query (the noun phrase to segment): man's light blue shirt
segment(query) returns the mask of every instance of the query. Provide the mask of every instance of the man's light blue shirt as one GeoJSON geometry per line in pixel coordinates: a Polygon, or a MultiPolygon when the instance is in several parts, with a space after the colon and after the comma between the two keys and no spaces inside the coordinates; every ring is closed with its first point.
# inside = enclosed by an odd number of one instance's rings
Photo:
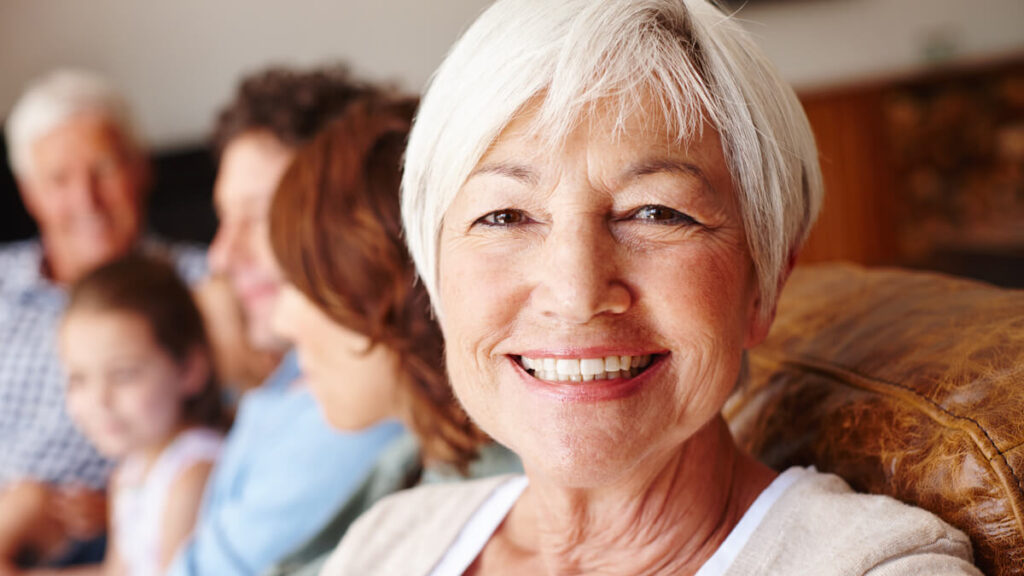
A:
{"type": "Polygon", "coordinates": [[[361,484],[372,469],[379,455],[403,430],[399,423],[390,420],[358,433],[343,433],[331,429],[307,387],[294,384],[301,376],[292,352],[262,386],[245,394],[239,406],[236,420],[206,489],[200,517],[190,541],[177,556],[168,574],[172,576],[222,576],[259,574],[320,530],[339,507],[361,484]]]}

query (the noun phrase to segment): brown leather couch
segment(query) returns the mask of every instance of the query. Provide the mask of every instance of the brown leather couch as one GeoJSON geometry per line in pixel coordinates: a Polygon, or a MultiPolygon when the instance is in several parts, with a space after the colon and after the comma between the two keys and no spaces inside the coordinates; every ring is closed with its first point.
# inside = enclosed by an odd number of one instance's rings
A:
{"type": "Polygon", "coordinates": [[[850,265],[823,265],[796,269],[782,294],[776,319],[768,340],[750,354],[750,377],[727,404],[726,415],[740,444],[775,469],[813,464],[820,470],[839,474],[859,491],[885,494],[932,511],[971,536],[977,566],[989,575],[1024,575],[1024,293],[946,276],[902,270],[868,270],[850,265]]]}

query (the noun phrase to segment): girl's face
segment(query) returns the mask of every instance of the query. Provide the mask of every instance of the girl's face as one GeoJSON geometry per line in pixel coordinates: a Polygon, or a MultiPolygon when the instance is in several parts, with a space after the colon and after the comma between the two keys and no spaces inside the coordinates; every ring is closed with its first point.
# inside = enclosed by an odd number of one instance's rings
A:
{"type": "Polygon", "coordinates": [[[143,317],[130,312],[81,310],[70,313],[65,319],[60,331],[60,352],[67,376],[66,400],[69,413],[78,427],[103,454],[112,458],[119,458],[136,451],[159,447],[180,427],[182,404],[186,398],[198,392],[206,379],[205,371],[198,368],[196,361],[178,362],[156,341],[148,322],[143,317]]]}

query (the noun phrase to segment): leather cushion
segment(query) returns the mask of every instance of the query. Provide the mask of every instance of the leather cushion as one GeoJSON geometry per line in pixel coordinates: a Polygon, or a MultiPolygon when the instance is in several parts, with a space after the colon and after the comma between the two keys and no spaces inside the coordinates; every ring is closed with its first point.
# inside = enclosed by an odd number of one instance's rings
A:
{"type": "Polygon", "coordinates": [[[841,475],[858,491],[885,494],[932,511],[971,536],[977,565],[989,575],[1024,575],[1024,292],[941,275],[901,270],[868,270],[844,263],[796,268],[780,298],[778,314],[768,339],[749,354],[749,376],[724,409],[738,443],[770,466],[780,470],[792,465],[814,465],[820,470],[841,475]]]}

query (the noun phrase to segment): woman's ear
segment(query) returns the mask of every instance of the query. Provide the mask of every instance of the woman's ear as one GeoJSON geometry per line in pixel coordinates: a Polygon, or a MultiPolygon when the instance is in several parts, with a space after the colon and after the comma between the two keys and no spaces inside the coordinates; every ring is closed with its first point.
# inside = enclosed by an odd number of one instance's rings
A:
{"type": "Polygon", "coordinates": [[[776,315],[778,298],[795,265],[799,255],[799,247],[790,252],[788,259],[780,273],[777,281],[775,301],[771,304],[771,309],[766,311],[761,309],[765,304],[760,291],[759,282],[755,288],[756,292],[749,314],[749,328],[744,347],[748,349],[757,346],[767,337],[776,315]]]}
{"type": "Polygon", "coordinates": [[[209,356],[203,347],[196,345],[191,348],[186,356],[182,365],[182,390],[185,397],[192,397],[202,392],[207,383],[210,379],[213,368],[209,360],[209,356]]]}

